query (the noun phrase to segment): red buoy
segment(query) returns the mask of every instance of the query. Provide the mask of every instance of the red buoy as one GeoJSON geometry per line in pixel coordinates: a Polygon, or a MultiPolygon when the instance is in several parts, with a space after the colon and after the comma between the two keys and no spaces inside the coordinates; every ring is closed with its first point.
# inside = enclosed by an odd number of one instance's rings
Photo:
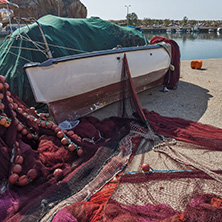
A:
{"type": "Polygon", "coordinates": [[[57,181],[61,179],[62,179],[63,175],[63,170],[59,168],[58,168],[54,170],[53,175],[57,181]]]}
{"type": "Polygon", "coordinates": [[[19,175],[15,173],[11,175],[10,175],[8,179],[9,183],[14,184],[19,180],[19,175]]]}
{"type": "Polygon", "coordinates": [[[19,174],[22,170],[22,166],[19,164],[15,164],[12,168],[12,172],[15,173],[19,174]]]}
{"type": "Polygon", "coordinates": [[[38,173],[37,170],[32,168],[33,169],[31,169],[27,172],[27,176],[31,178],[32,180],[36,178],[38,173]]]}
{"type": "Polygon", "coordinates": [[[150,171],[150,167],[148,163],[144,163],[143,165],[142,163],[142,169],[145,173],[146,172],[150,171]]]}
{"type": "Polygon", "coordinates": [[[77,155],[80,156],[82,156],[83,152],[83,149],[81,148],[80,147],[77,151],[77,155]]]}
{"type": "Polygon", "coordinates": [[[28,176],[26,175],[21,175],[23,176],[19,177],[19,181],[18,182],[20,186],[24,186],[28,184],[28,176]]]}

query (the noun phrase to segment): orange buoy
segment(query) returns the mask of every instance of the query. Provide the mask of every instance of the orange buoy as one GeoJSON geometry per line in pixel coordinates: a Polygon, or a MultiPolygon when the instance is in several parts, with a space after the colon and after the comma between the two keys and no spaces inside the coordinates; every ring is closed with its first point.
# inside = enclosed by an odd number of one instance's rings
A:
{"type": "Polygon", "coordinates": [[[202,67],[202,61],[200,60],[194,60],[196,61],[191,61],[191,68],[194,69],[201,69],[202,67]]]}

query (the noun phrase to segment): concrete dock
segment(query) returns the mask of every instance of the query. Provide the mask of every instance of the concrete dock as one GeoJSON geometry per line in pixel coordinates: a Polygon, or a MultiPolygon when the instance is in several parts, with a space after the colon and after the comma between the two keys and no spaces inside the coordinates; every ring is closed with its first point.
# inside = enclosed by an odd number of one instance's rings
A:
{"type": "MultiPolygon", "coordinates": [[[[199,122],[217,127],[222,128],[222,58],[220,59],[212,59],[202,60],[202,68],[198,70],[191,69],[190,65],[191,61],[181,61],[181,75],[177,90],[171,90],[168,92],[161,92],[162,86],[159,86],[143,92],[139,94],[139,99],[142,106],[150,111],[154,111],[164,116],[176,117],[199,122]]],[[[119,104],[115,103],[104,108],[94,113],[93,115],[101,119],[111,117],[109,116],[118,115],[118,110],[119,104]]]]}
{"type": "MultiPolygon", "coordinates": [[[[162,26],[160,27],[155,27],[157,28],[151,27],[141,27],[141,29],[143,32],[144,33],[166,33],[166,31],[170,28],[172,32],[176,32],[179,27],[180,26],[176,26],[166,27],[162,26]]],[[[218,31],[216,30],[220,27],[214,27],[210,26],[212,27],[199,27],[198,29],[198,33],[208,33],[209,31],[215,33],[218,31]]],[[[192,31],[193,27],[189,26],[185,26],[187,27],[183,27],[182,30],[186,33],[188,31],[192,31]]]]}

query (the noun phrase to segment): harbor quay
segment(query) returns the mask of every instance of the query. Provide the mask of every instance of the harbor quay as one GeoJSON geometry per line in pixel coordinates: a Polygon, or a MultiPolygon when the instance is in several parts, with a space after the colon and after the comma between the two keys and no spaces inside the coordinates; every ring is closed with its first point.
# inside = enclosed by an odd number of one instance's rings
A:
{"type": "Polygon", "coordinates": [[[162,27],[141,27],[141,29],[143,32],[144,33],[164,33],[169,31],[172,32],[190,32],[194,31],[192,32],[198,31],[200,33],[210,33],[208,32],[216,33],[218,29],[218,27],[199,27],[198,30],[194,30],[190,27],[183,27],[179,28],[178,26],[168,27],[160,26],[162,27]]]}

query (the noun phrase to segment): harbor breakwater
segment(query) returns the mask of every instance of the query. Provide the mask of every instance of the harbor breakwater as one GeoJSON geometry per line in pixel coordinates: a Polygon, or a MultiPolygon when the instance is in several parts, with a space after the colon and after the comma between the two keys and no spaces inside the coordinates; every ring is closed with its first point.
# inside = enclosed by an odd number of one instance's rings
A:
{"type": "Polygon", "coordinates": [[[141,27],[141,30],[145,33],[156,33],[161,32],[159,33],[164,33],[168,31],[173,32],[187,32],[198,31],[200,33],[207,33],[211,32],[216,33],[218,28],[216,27],[199,27],[198,30],[193,30],[189,27],[177,28],[179,27],[161,27],[163,26],[155,28],[151,27],[141,27]]]}

